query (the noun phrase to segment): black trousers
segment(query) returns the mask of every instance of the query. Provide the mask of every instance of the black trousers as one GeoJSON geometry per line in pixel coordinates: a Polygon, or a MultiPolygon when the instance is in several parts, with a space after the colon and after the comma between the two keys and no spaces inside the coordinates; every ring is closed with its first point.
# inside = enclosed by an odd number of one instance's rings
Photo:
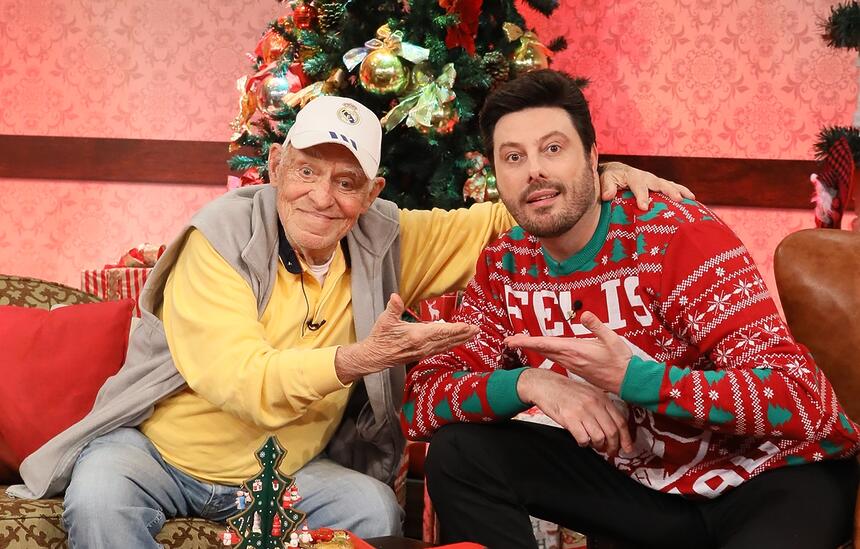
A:
{"type": "Polygon", "coordinates": [[[636,547],[834,549],[851,535],[858,479],[857,462],[850,459],[779,468],[761,474],[714,500],[692,500],[650,489],[624,475],[589,448],[580,448],[573,437],[564,430],[535,424],[511,421],[494,424],[453,424],[442,428],[432,438],[425,466],[429,492],[439,517],[442,542],[475,541],[493,549],[536,548],[529,515],[548,520],[588,535],[601,535],[623,540],[636,547]]]}

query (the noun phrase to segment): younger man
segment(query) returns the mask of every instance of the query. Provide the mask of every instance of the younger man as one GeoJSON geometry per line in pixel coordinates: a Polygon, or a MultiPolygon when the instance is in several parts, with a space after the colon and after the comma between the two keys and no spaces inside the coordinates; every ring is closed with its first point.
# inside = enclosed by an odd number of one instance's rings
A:
{"type": "Polygon", "coordinates": [[[432,439],[427,463],[428,487],[440,518],[443,542],[470,540],[495,548],[536,547],[528,516],[533,515],[585,532],[629,540],[641,547],[835,547],[848,537],[857,485],[856,463],[849,459],[858,447],[857,426],[844,413],[828,380],[787,330],[750,256],[734,234],[704,206],[690,199],[677,205],[656,194],[648,212],[639,212],[629,196],[603,203],[599,197],[594,130],[586,101],[572,79],[557,71],[531,72],[497,89],[481,110],[481,128],[502,200],[518,224],[483,252],[456,320],[479,326],[478,336],[448,352],[424,360],[409,374],[401,422],[408,437],[432,439]],[[534,407],[540,420],[563,428],[505,420],[534,407]]]}

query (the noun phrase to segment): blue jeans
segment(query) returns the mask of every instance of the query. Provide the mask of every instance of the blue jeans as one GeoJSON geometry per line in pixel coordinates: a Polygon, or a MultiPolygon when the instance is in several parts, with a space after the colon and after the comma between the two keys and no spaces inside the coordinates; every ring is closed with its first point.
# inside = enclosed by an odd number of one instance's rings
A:
{"type": "MultiPolygon", "coordinates": [[[[65,496],[63,520],[68,536],[70,549],[159,548],[154,538],[168,519],[178,517],[196,517],[222,522],[238,512],[235,505],[237,487],[212,484],[195,479],[166,463],[151,442],[138,429],[122,428],[94,440],[83,451],[77,461],[65,496]]],[[[364,538],[400,534],[403,512],[390,488],[373,478],[343,467],[322,456],[318,456],[294,474],[302,499],[297,508],[306,513],[309,528],[330,527],[347,529],[364,538]]]]}

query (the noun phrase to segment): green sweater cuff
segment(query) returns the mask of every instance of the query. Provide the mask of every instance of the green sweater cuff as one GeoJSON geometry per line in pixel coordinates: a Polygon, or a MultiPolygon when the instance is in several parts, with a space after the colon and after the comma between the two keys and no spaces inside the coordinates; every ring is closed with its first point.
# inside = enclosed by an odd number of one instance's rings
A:
{"type": "Polygon", "coordinates": [[[527,369],[524,367],[512,370],[499,370],[495,371],[488,376],[486,391],[487,402],[493,414],[499,417],[511,417],[522,411],[527,410],[530,406],[522,402],[518,395],[517,385],[520,375],[527,369]]]}
{"type": "Polygon", "coordinates": [[[657,405],[660,400],[660,391],[667,366],[663,363],[641,359],[636,356],[632,356],[628,364],[627,370],[620,389],[620,397],[625,401],[648,407],[657,405]]]}

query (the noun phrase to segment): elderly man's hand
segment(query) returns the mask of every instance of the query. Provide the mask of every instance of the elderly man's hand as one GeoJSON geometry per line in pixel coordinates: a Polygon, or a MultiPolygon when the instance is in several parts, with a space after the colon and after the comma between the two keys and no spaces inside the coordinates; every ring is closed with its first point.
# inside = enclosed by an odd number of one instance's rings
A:
{"type": "Polygon", "coordinates": [[[617,162],[601,163],[603,168],[600,177],[601,200],[610,200],[615,197],[619,189],[629,188],[636,198],[637,204],[640,210],[647,210],[650,202],[649,191],[664,193],[672,200],[677,202],[684,198],[694,199],[695,195],[685,186],[658,177],[651,173],[617,162]]]}
{"type": "Polygon", "coordinates": [[[581,317],[582,325],[589,329],[596,337],[591,339],[571,337],[552,337],[528,336],[521,334],[507,337],[504,342],[508,347],[531,350],[553,361],[557,364],[578,375],[595,385],[618,395],[632,355],[632,352],[622,338],[605,325],[592,312],[584,312],[581,317]]]}
{"type": "Polygon", "coordinates": [[[365,375],[383,370],[390,367],[420,360],[428,356],[444,352],[466,342],[478,333],[478,327],[464,323],[414,323],[401,321],[401,316],[404,310],[404,303],[398,294],[392,294],[385,311],[377,320],[369,336],[363,341],[339,348],[335,360],[335,368],[339,379],[345,384],[354,381],[365,375]]]}
{"type": "Polygon", "coordinates": [[[531,368],[523,372],[518,380],[517,389],[520,399],[527,403],[533,404],[573,435],[581,447],[590,446],[597,450],[615,456],[620,449],[628,453],[634,449],[626,419],[604,391],[580,381],[574,381],[551,371],[531,368]]]}

